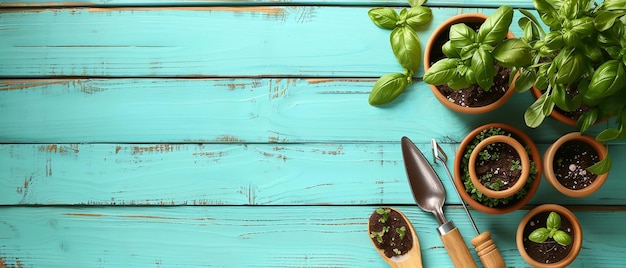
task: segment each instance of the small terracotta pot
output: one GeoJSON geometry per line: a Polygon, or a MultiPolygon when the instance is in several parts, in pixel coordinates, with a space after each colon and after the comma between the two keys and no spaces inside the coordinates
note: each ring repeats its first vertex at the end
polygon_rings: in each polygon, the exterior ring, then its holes
{"type": "Polygon", "coordinates": [[[519,209],[529,202],[536,192],[540,184],[542,173],[542,164],[539,152],[535,144],[530,137],[516,127],[510,125],[499,123],[491,123],[476,128],[465,137],[461,143],[455,155],[454,164],[454,183],[462,199],[473,208],[482,212],[490,214],[505,214],[519,209]],[[471,198],[471,196],[466,190],[463,181],[462,171],[463,173],[462,162],[466,148],[479,133],[483,130],[493,128],[499,128],[512,134],[512,136],[517,137],[519,142],[523,145],[530,147],[531,156],[530,160],[535,163],[535,168],[537,172],[532,184],[527,193],[524,197],[505,207],[489,207],[471,198]]]}
{"type": "MultiPolygon", "coordinates": [[[[451,17],[443,22],[436,28],[425,46],[424,55],[424,71],[427,71],[431,65],[431,51],[435,49],[441,49],[441,47],[436,47],[435,42],[440,35],[448,30],[453,24],[462,23],[484,22],[488,17],[487,15],[478,13],[464,13],[466,14],[461,14],[451,17]]],[[[455,104],[449,100],[433,85],[429,85],[434,95],[444,106],[453,111],[468,114],[479,114],[488,112],[498,108],[508,101],[508,100],[515,92],[513,81],[505,94],[497,101],[488,105],[480,107],[466,107],[455,104]]],[[[514,38],[514,36],[510,30],[506,38],[514,38]]]]}
{"type": "Polygon", "coordinates": [[[524,146],[515,139],[508,136],[500,135],[495,135],[487,138],[480,142],[473,150],[469,159],[469,174],[472,181],[477,190],[490,197],[495,198],[506,198],[511,196],[520,191],[526,183],[526,179],[528,178],[530,170],[530,160],[524,146]],[[522,170],[520,177],[515,184],[505,190],[501,190],[497,191],[485,186],[476,173],[476,163],[480,153],[483,150],[488,146],[496,143],[505,143],[512,147],[520,157],[522,170]]]}
{"type": "Polygon", "coordinates": [[[589,196],[601,188],[608,176],[608,172],[597,176],[596,178],[588,187],[576,190],[570,189],[564,186],[558,181],[554,172],[553,164],[556,153],[561,146],[570,141],[579,141],[590,145],[596,152],[599,156],[599,160],[603,160],[607,154],[607,148],[593,137],[588,135],[584,135],[578,132],[574,132],[565,135],[556,140],[546,151],[543,158],[544,172],[546,179],[556,190],[567,196],[579,198],[589,196]]]}
{"type": "Polygon", "coordinates": [[[536,207],[531,210],[523,217],[518,226],[516,234],[516,242],[518,250],[521,256],[527,263],[533,267],[544,268],[549,268],[564,267],[572,263],[578,255],[582,247],[582,237],[583,235],[580,223],[575,215],[568,209],[562,206],[554,204],[545,204],[536,207]],[[530,257],[524,248],[523,241],[525,239],[523,236],[525,226],[532,217],[543,212],[555,212],[569,221],[572,225],[573,230],[572,235],[572,248],[569,254],[565,258],[558,262],[549,264],[538,262],[530,257]]]}

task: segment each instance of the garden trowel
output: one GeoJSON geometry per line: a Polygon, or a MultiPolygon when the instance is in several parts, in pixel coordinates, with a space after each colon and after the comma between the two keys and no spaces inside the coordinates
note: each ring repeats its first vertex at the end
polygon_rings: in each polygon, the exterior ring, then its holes
{"type": "Polygon", "coordinates": [[[475,262],[461,234],[452,221],[448,221],[443,212],[443,207],[446,195],[444,187],[436,173],[428,161],[421,152],[408,137],[402,137],[401,142],[403,157],[410,186],[415,200],[418,206],[424,211],[433,213],[439,224],[437,230],[444,245],[455,267],[477,267],[475,262]]]}

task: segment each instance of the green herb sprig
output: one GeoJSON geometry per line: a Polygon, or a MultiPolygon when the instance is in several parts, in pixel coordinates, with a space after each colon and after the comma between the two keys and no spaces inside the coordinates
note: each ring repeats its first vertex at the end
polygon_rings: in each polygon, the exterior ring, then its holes
{"type": "Polygon", "coordinates": [[[422,6],[427,0],[409,0],[410,8],[403,8],[399,14],[394,9],[386,7],[373,8],[369,10],[368,14],[373,23],[381,28],[391,30],[390,39],[391,47],[397,61],[403,68],[405,72],[399,73],[392,73],[381,76],[374,85],[368,99],[369,104],[375,106],[383,105],[389,103],[398,97],[412,82],[412,77],[421,65],[421,45],[420,40],[416,32],[420,27],[428,23],[432,20],[432,9],[422,6]]]}
{"type": "Polygon", "coordinates": [[[547,242],[548,238],[552,238],[556,242],[564,246],[571,244],[572,240],[570,236],[564,231],[559,229],[561,224],[561,219],[559,215],[554,212],[550,212],[546,223],[547,227],[541,227],[535,230],[529,234],[528,239],[536,243],[540,243],[547,242]]]}

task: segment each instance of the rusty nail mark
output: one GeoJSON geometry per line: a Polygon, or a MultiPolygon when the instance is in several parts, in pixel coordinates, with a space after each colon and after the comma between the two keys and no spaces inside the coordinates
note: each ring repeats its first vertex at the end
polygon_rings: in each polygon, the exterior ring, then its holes
{"type": "Polygon", "coordinates": [[[121,149],[121,146],[117,145],[119,146],[116,146],[115,154],[118,154],[121,149]]]}

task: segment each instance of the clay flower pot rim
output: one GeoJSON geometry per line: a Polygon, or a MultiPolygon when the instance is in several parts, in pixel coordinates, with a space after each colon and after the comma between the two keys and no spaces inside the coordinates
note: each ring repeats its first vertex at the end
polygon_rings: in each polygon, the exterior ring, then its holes
{"type": "Polygon", "coordinates": [[[511,196],[520,191],[525,184],[530,172],[530,160],[526,151],[523,145],[515,139],[508,136],[500,135],[495,135],[487,138],[480,142],[474,149],[471,154],[469,161],[469,174],[472,181],[477,190],[486,195],[493,198],[506,198],[511,196]],[[479,158],[479,153],[489,145],[497,143],[505,143],[512,147],[517,153],[520,159],[522,170],[521,174],[516,183],[507,189],[498,191],[490,189],[483,184],[482,183],[477,175],[475,166],[478,158],[479,158]]]}
{"type": "Polygon", "coordinates": [[[454,162],[454,185],[457,189],[462,199],[468,204],[475,209],[488,214],[505,214],[519,209],[529,202],[536,192],[540,184],[542,173],[542,164],[537,147],[529,136],[517,128],[511,125],[500,123],[490,123],[478,127],[471,131],[462,141],[455,155],[454,162]],[[496,128],[500,128],[515,135],[521,143],[530,147],[531,157],[532,161],[535,162],[535,168],[537,172],[533,182],[526,195],[522,198],[516,201],[516,203],[503,208],[495,208],[489,207],[471,198],[470,194],[466,190],[463,181],[461,165],[465,149],[476,136],[483,130],[491,127],[496,128]]]}
{"type": "MultiPolygon", "coordinates": [[[[571,118],[558,111],[555,106],[551,111],[549,116],[553,118],[558,121],[571,126],[577,126],[577,120],[571,118]]],[[[531,89],[531,94],[535,100],[539,98],[543,93],[538,89],[534,86],[532,86],[531,89]]],[[[595,125],[608,121],[610,117],[606,117],[596,121],[595,125]]]]}
{"type": "MultiPolygon", "coordinates": [[[[512,97],[515,92],[514,84],[519,74],[516,74],[506,93],[499,99],[495,102],[488,105],[477,107],[467,107],[458,105],[450,101],[440,92],[436,86],[428,84],[434,95],[439,101],[441,103],[449,109],[456,112],[468,114],[482,114],[497,109],[505,103],[512,97]]],[[[436,28],[427,42],[424,52],[424,60],[423,64],[425,73],[430,68],[431,64],[431,50],[433,49],[435,41],[440,35],[452,25],[457,23],[472,22],[481,22],[488,18],[487,14],[475,13],[465,13],[453,16],[447,19],[436,28]]],[[[509,39],[515,37],[510,30],[507,35],[509,39]]]]}
{"type": "Polygon", "coordinates": [[[597,175],[596,179],[591,183],[588,187],[576,190],[569,189],[561,184],[556,177],[553,168],[553,163],[555,155],[559,148],[569,141],[580,141],[590,145],[598,153],[600,162],[606,157],[607,151],[605,146],[593,137],[579,132],[572,132],[561,137],[554,142],[546,151],[543,158],[545,168],[544,169],[544,175],[547,181],[558,191],[567,196],[574,197],[585,197],[594,193],[603,186],[608,176],[608,173],[597,175]]]}
{"type": "Polygon", "coordinates": [[[518,250],[522,258],[530,265],[534,267],[546,268],[559,267],[565,267],[575,260],[579,253],[582,247],[582,237],[583,235],[580,223],[575,215],[568,209],[560,205],[554,204],[543,204],[532,209],[523,217],[518,226],[516,234],[516,242],[518,250]],[[562,260],[555,263],[547,264],[538,262],[531,258],[524,249],[523,242],[523,234],[526,223],[534,216],[543,212],[549,212],[554,211],[562,217],[566,217],[571,224],[573,229],[572,248],[568,255],[562,260]]]}

